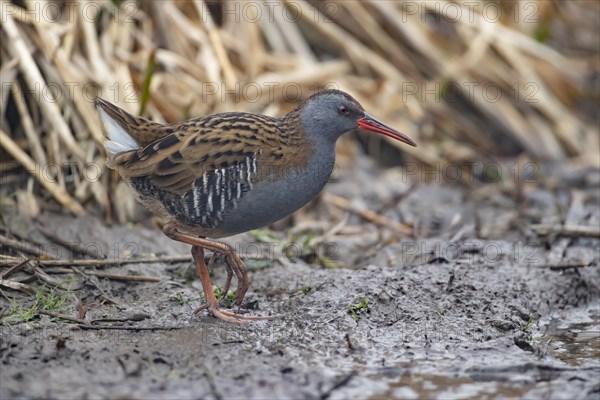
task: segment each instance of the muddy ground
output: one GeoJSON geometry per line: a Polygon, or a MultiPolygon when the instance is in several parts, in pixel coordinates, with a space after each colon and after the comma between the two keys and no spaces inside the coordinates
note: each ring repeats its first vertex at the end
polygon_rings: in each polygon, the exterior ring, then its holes
{"type": "MultiPolygon", "coordinates": [[[[543,235],[534,224],[598,226],[600,219],[599,171],[549,172],[557,179],[529,183],[517,189],[501,184],[474,185],[471,189],[458,184],[419,184],[415,186],[395,168],[383,173],[353,172],[353,180],[342,179],[327,186],[327,192],[354,199],[354,204],[414,226],[414,237],[398,235],[319,201],[303,211],[301,221],[318,235],[330,230],[316,250],[326,253],[300,256],[305,246],[301,242],[287,258],[282,250],[289,237],[284,228],[260,233],[258,240],[279,242],[257,244],[257,235],[244,234],[227,240],[241,249],[251,270],[252,284],[245,303],[253,314],[280,316],[272,321],[262,321],[240,326],[223,323],[203,313],[194,316],[191,311],[202,302],[200,285],[190,262],[134,264],[104,267],[79,267],[79,274],[40,264],[50,282],[62,282],[61,289],[43,288],[46,301],[51,292],[67,300],[55,312],[85,321],[68,321],[38,312],[27,314],[36,296],[2,287],[1,368],[0,398],[82,398],[140,399],[145,398],[332,398],[531,398],[598,399],[600,395],[600,286],[598,238],[543,235]],[[92,275],[90,271],[161,278],[159,282],[118,281],[92,275]],[[79,302],[86,314],[77,312],[79,302]]],[[[83,257],[54,244],[39,231],[39,226],[50,228],[61,238],[85,244],[98,244],[105,257],[189,255],[189,247],[166,240],[159,231],[135,225],[107,227],[90,218],[82,219],[47,213],[34,222],[4,211],[3,216],[11,234],[34,243],[46,243],[45,249],[59,257],[83,257]]],[[[45,277],[26,269],[8,277],[38,290],[45,277]]],[[[225,276],[219,261],[214,267],[213,285],[222,284],[225,276]]]]}

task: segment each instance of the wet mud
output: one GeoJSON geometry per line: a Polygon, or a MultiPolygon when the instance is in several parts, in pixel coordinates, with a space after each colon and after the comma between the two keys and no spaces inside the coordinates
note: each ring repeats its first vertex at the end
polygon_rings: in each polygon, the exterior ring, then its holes
{"type": "MultiPolygon", "coordinates": [[[[518,197],[493,188],[470,190],[454,186],[424,184],[412,189],[390,170],[364,189],[354,203],[415,226],[416,237],[398,237],[355,216],[333,211],[331,225],[347,217],[346,228],[327,238],[337,269],[300,257],[286,257],[280,246],[267,246],[270,260],[248,257],[252,283],[245,305],[251,314],[278,315],[278,319],[237,326],[221,322],[203,313],[192,315],[193,309],[202,303],[201,289],[191,262],[131,264],[101,268],[79,267],[81,271],[157,277],[159,282],[118,281],[95,276],[92,283],[78,275],[61,287],[68,300],[62,313],[78,319],[78,302],[85,308],[85,325],[40,313],[26,322],[13,314],[17,303],[25,310],[34,296],[3,289],[12,301],[0,297],[3,317],[0,350],[2,399],[31,398],[89,399],[102,398],[267,398],[376,399],[399,398],[566,398],[597,399],[600,394],[600,276],[597,238],[538,235],[530,226],[541,223],[557,223],[568,219],[575,224],[596,226],[600,219],[598,190],[528,188],[518,197]],[[402,201],[394,202],[394,196],[406,192],[402,201]],[[572,191],[578,190],[578,203],[574,205],[572,191]],[[568,262],[586,265],[567,268],[568,262]]],[[[14,216],[9,225],[13,231],[40,243],[48,240],[36,230],[36,224],[59,227],[60,235],[84,243],[96,243],[105,255],[138,257],[188,255],[188,247],[165,239],[159,231],[141,227],[107,227],[90,220],[47,214],[34,224],[14,216]]],[[[327,191],[350,198],[366,177],[327,186],[327,191]]],[[[256,237],[246,233],[226,240],[246,250],[259,248],[256,237]]],[[[224,283],[224,270],[218,261],[213,270],[213,285],[224,283]]],[[[319,215],[327,205],[317,203],[303,215],[319,215]]],[[[50,274],[58,282],[73,278],[74,274],[50,274]]],[[[284,242],[289,237],[277,231],[274,235],[284,242]]],[[[10,278],[27,280],[25,271],[10,278]]]]}

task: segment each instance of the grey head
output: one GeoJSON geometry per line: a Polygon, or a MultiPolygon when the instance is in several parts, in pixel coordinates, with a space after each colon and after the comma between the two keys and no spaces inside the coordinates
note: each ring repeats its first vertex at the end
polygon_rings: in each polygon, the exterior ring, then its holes
{"type": "Polygon", "coordinates": [[[299,115],[304,134],[315,143],[322,144],[334,144],[341,135],[347,132],[358,130],[370,131],[382,134],[416,147],[415,142],[404,134],[386,125],[367,114],[361,105],[351,95],[339,90],[324,90],[311,96],[295,108],[288,116],[294,114],[299,115]]]}

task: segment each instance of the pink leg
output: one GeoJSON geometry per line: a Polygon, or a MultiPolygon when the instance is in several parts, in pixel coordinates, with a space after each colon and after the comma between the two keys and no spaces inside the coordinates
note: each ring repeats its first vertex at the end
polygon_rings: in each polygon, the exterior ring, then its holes
{"type": "MultiPolygon", "coordinates": [[[[192,253],[199,275],[206,299],[206,303],[197,308],[194,313],[207,309],[214,316],[228,322],[238,323],[249,320],[272,320],[276,316],[243,316],[232,312],[220,310],[216,297],[212,288],[208,269],[204,261],[204,249],[225,254],[229,265],[238,278],[238,289],[236,295],[235,306],[241,304],[249,286],[249,282],[245,266],[230,246],[226,244],[192,236],[177,231],[175,224],[171,223],[167,223],[163,228],[163,232],[171,239],[192,245],[192,253]]],[[[229,270],[226,284],[227,290],[231,279],[229,270]]]]}

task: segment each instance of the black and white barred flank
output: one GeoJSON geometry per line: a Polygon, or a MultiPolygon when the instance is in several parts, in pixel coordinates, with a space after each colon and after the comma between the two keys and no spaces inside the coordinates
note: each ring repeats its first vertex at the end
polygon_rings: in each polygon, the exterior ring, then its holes
{"type": "Polygon", "coordinates": [[[181,195],[176,193],[162,191],[155,188],[150,177],[147,176],[132,178],[131,183],[143,201],[157,196],[168,212],[181,222],[190,226],[200,226],[206,228],[217,228],[227,213],[237,207],[237,203],[246,193],[252,189],[253,181],[257,173],[257,153],[253,153],[243,161],[224,168],[219,168],[209,171],[195,181],[191,189],[181,195]]]}

